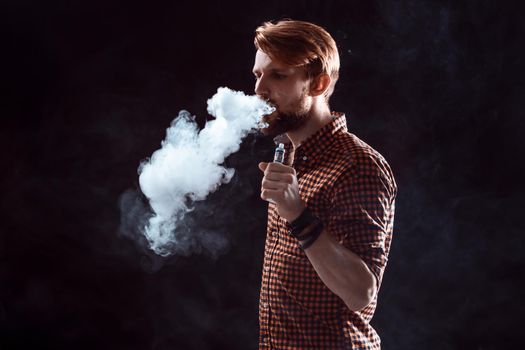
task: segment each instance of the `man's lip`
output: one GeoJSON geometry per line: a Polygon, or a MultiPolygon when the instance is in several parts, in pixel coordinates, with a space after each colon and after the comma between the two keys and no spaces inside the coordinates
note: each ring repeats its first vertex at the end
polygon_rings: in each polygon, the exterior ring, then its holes
{"type": "Polygon", "coordinates": [[[263,118],[265,122],[272,121],[277,118],[278,114],[277,110],[276,110],[272,112],[272,113],[264,115],[263,118]]]}
{"type": "Polygon", "coordinates": [[[265,100],[266,103],[270,106],[275,109],[277,109],[277,107],[276,103],[272,102],[274,101],[269,100],[265,100]]]}
{"type": "Polygon", "coordinates": [[[277,119],[278,119],[278,114],[276,109],[275,111],[269,114],[263,115],[259,123],[258,124],[259,129],[263,130],[267,130],[270,126],[270,122],[271,123],[277,119]]]}

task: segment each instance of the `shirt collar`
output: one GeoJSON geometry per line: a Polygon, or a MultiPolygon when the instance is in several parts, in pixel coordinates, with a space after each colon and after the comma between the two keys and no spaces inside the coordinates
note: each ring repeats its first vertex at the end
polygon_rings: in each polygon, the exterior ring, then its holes
{"type": "Polygon", "coordinates": [[[347,132],[347,126],[345,114],[338,112],[332,112],[332,120],[316,132],[307,138],[299,145],[295,151],[296,157],[306,157],[312,160],[316,160],[329,148],[333,140],[333,135],[343,132],[347,132]]]}

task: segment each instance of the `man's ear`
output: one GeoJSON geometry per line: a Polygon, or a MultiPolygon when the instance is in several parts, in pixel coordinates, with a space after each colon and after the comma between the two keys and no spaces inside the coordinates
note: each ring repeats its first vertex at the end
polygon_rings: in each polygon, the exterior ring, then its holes
{"type": "Polygon", "coordinates": [[[329,87],[331,82],[331,77],[327,74],[321,74],[316,78],[312,80],[310,90],[310,95],[313,96],[318,96],[324,93],[329,87]]]}

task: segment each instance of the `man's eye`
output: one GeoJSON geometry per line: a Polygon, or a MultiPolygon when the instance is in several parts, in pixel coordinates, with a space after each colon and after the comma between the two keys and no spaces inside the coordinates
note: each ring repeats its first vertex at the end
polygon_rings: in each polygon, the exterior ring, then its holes
{"type": "Polygon", "coordinates": [[[286,76],[282,74],[276,73],[274,73],[274,77],[278,80],[282,80],[282,79],[286,78],[286,76]]]}

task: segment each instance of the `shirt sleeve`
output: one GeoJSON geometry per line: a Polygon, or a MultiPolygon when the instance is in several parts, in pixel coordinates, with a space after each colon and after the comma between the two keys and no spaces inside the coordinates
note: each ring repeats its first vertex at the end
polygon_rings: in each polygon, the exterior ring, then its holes
{"type": "Polygon", "coordinates": [[[370,155],[366,155],[359,159],[337,180],[334,189],[328,223],[328,231],[344,246],[359,256],[367,265],[376,277],[379,286],[387,260],[391,239],[393,224],[394,204],[397,188],[391,170],[384,159],[378,159],[370,155]]]}

